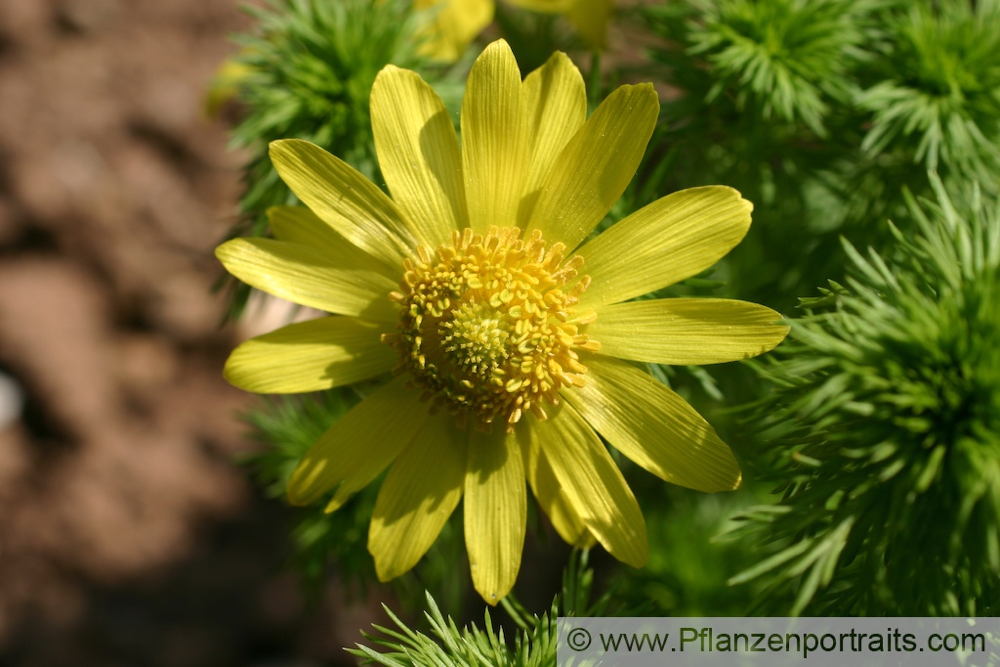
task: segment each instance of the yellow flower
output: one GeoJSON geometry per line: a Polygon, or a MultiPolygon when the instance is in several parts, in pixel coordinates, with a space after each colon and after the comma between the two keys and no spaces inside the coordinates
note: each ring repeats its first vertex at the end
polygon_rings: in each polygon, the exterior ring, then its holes
{"type": "Polygon", "coordinates": [[[606,36],[607,28],[614,6],[614,0],[511,0],[512,3],[523,8],[544,13],[554,13],[564,15],[574,27],[579,35],[593,48],[602,49],[606,48],[606,36]]]}
{"type": "Polygon", "coordinates": [[[203,109],[207,117],[214,117],[229,102],[237,97],[241,87],[253,72],[253,68],[231,57],[223,62],[218,68],[208,86],[203,103],[203,109]]]}
{"type": "Polygon", "coordinates": [[[456,61],[475,38],[493,19],[494,11],[494,0],[415,0],[414,9],[427,11],[431,22],[427,26],[423,52],[429,57],[448,62],[456,61]]]}
{"type": "Polygon", "coordinates": [[[371,93],[371,113],[378,160],[392,199],[344,162],[306,141],[286,140],[271,144],[271,158],[281,177],[308,207],[277,207],[270,212],[274,239],[236,239],[219,246],[216,254],[232,275],[265,292],[335,315],[289,326],[242,343],[230,356],[224,374],[235,386],[261,393],[308,392],[354,383],[395,371],[396,377],[363,399],[312,446],[288,481],[288,499],[295,505],[313,503],[332,491],[331,512],[388,468],[371,520],[369,543],[379,577],[386,581],[411,569],[433,542],[463,496],[465,535],[475,588],[493,605],[508,593],[518,574],[525,531],[527,484],[561,536],[572,545],[598,542],[625,564],[641,567],[649,558],[645,526],[638,504],[597,433],[623,454],[666,481],[708,492],[735,489],[741,472],[729,448],[682,398],[626,360],[670,364],[707,364],[747,358],[772,348],[787,335],[776,312],[735,299],[630,300],[710,268],[747,234],[752,206],[730,187],[702,187],[671,194],[632,214],[591,240],[588,236],[630,183],[658,118],[658,99],[651,85],[621,86],[588,118],[583,78],[565,54],[558,53],[523,81],[509,46],[501,40],[487,47],[470,72],[461,114],[461,146],[442,101],[416,73],[388,65],[377,77],[371,93]]]}
{"type": "MultiPolygon", "coordinates": [[[[494,0],[415,0],[415,9],[427,11],[432,15],[424,51],[429,56],[449,63],[457,60],[473,40],[493,19],[495,5],[494,0]]],[[[512,4],[538,12],[564,15],[588,44],[597,49],[605,49],[607,28],[613,8],[613,0],[511,0],[512,4]]]]}

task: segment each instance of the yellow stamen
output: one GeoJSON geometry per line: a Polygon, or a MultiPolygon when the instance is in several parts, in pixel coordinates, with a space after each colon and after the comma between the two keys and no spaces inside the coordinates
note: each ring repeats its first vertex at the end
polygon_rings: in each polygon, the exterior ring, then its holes
{"type": "Polygon", "coordinates": [[[585,367],[579,363],[575,349],[599,350],[599,343],[578,332],[579,324],[593,322],[597,315],[589,312],[576,316],[572,307],[591,281],[585,275],[565,292],[562,287],[576,278],[584,260],[579,255],[563,263],[565,245],[558,242],[547,248],[540,231],[534,231],[527,240],[520,240],[518,228],[492,228],[486,235],[474,234],[471,229],[453,232],[452,245],[441,245],[433,255],[425,246],[416,248],[416,260],[405,260],[400,291],[391,293],[389,298],[402,307],[398,334],[383,335],[383,341],[399,351],[403,366],[433,406],[454,413],[460,428],[470,419],[476,428],[488,431],[495,419],[502,422],[509,433],[528,409],[539,419],[547,418],[541,403],[557,404],[560,387],[584,386],[585,367]]]}

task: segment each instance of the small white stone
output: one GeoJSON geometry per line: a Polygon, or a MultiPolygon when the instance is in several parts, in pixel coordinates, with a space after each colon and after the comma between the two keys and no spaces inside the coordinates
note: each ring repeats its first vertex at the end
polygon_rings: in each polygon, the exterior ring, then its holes
{"type": "Polygon", "coordinates": [[[24,400],[23,392],[20,386],[14,379],[7,375],[0,372],[0,432],[19,419],[23,408],[24,400]]]}

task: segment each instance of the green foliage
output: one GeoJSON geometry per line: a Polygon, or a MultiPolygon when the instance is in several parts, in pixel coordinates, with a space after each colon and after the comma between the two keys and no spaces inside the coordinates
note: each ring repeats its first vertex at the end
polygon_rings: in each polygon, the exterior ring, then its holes
{"type": "MultiPolygon", "coordinates": [[[[375,183],[381,182],[371,130],[368,96],[377,73],[389,63],[421,72],[453,106],[458,102],[458,88],[443,81],[436,70],[418,52],[421,42],[417,35],[420,17],[412,12],[408,0],[340,0],[334,3],[322,0],[272,0],[270,8],[249,7],[245,10],[257,20],[257,32],[235,37],[242,48],[235,61],[241,74],[236,82],[236,96],[246,113],[233,131],[232,145],[248,149],[250,156],[244,175],[245,190],[240,202],[242,220],[231,236],[262,236],[267,230],[266,210],[271,206],[296,203],[295,197],[279,178],[266,153],[270,141],[289,138],[305,139],[322,146],[354,167],[375,183]]],[[[233,298],[229,316],[236,317],[241,313],[250,289],[232,282],[233,298]]]]}
{"type": "Polygon", "coordinates": [[[875,67],[880,79],[859,97],[858,106],[872,114],[871,127],[861,147],[869,154],[879,154],[899,148],[928,169],[954,172],[959,178],[981,178],[984,183],[995,182],[1000,172],[1000,59],[1000,3],[987,0],[974,5],[965,2],[915,3],[889,15],[886,32],[891,38],[883,43],[875,67]]]}
{"type": "MultiPolygon", "coordinates": [[[[247,412],[243,417],[250,427],[249,438],[261,445],[261,451],[245,459],[244,463],[255,473],[258,483],[271,498],[284,498],[288,478],[310,447],[330,426],[359,401],[358,392],[350,387],[321,393],[267,399],[262,407],[247,412]]],[[[373,560],[367,549],[368,528],[379,489],[378,483],[365,487],[334,513],[325,513],[324,501],[298,510],[292,534],[291,567],[298,573],[307,592],[318,594],[323,588],[322,584],[333,568],[346,580],[358,585],[362,590],[376,580],[373,560]]],[[[455,577],[456,563],[464,562],[465,556],[460,516],[455,516],[444,528],[438,540],[413,571],[392,582],[403,600],[416,600],[424,590],[430,590],[453,606],[458,606],[467,589],[467,577],[455,577]]]]}
{"type": "Polygon", "coordinates": [[[829,101],[849,102],[857,86],[850,76],[851,66],[867,57],[861,46],[867,36],[858,18],[871,8],[871,3],[852,0],[780,0],[773,2],[753,2],[749,0],[726,0],[715,2],[703,1],[690,3],[701,10],[699,20],[689,23],[690,55],[702,55],[715,70],[705,101],[712,102],[728,89],[735,92],[735,108],[741,112],[751,111],[754,116],[770,119],[773,114],[789,124],[799,120],[820,136],[826,135],[823,120],[830,110],[829,101]]]}
{"type": "Polygon", "coordinates": [[[894,229],[897,250],[887,261],[872,250],[866,259],[845,241],[853,272],[845,287],[832,283],[822,298],[803,302],[815,311],[793,321],[793,340],[759,367],[774,393],[756,406],[755,421],[769,430],[770,442],[759,458],[761,476],[777,484],[784,496],[778,505],[755,508],[741,516],[743,526],[732,533],[745,547],[767,545],[764,560],[733,579],[737,583],[763,576],[772,595],[765,608],[780,613],[793,595],[792,613],[901,615],[978,614],[995,605],[1000,577],[1000,345],[1000,206],[974,192],[954,207],[939,181],[933,179],[939,204],[910,202],[911,221],[919,233],[909,236],[894,229]]]}
{"type": "MultiPolygon", "coordinates": [[[[262,446],[260,453],[249,456],[244,462],[255,472],[258,483],[271,498],[283,498],[288,479],[302,457],[322,433],[358,401],[357,394],[348,388],[323,393],[268,399],[262,407],[247,412],[243,417],[250,427],[249,438],[262,446]]],[[[332,563],[336,563],[342,574],[363,585],[375,579],[373,564],[366,547],[368,527],[378,488],[370,485],[337,512],[330,514],[323,512],[323,503],[302,510],[292,531],[292,563],[301,576],[305,590],[319,591],[332,563]]]]}
{"type": "Polygon", "coordinates": [[[244,421],[250,426],[249,439],[261,446],[261,451],[248,457],[245,461],[256,473],[258,482],[270,497],[282,497],[289,477],[301,458],[325,430],[357,402],[357,394],[351,389],[338,389],[323,393],[267,398],[261,408],[251,410],[244,414],[244,421]]]}
{"type": "Polygon", "coordinates": [[[374,626],[379,634],[364,633],[367,640],[388,651],[381,653],[368,646],[360,645],[348,652],[367,660],[366,664],[378,664],[387,667],[424,667],[431,665],[442,667],[547,667],[556,663],[556,620],[558,616],[592,616],[606,613],[607,598],[590,603],[593,573],[587,566],[587,552],[575,551],[563,576],[562,591],[553,602],[550,610],[540,617],[532,615],[508,596],[500,603],[520,629],[511,645],[507,640],[502,627],[496,630],[488,608],[485,613],[484,630],[475,625],[460,629],[452,619],[443,615],[433,597],[428,593],[426,618],[430,625],[430,635],[411,629],[407,624],[386,608],[397,629],[374,626]]]}
{"type": "Polygon", "coordinates": [[[650,546],[650,561],[643,569],[618,572],[612,587],[615,600],[645,616],[735,616],[743,614],[751,607],[754,592],[748,587],[731,587],[726,580],[753,563],[751,555],[741,543],[719,541],[714,538],[723,529],[729,516],[757,497],[743,488],[738,494],[716,494],[708,496],[684,489],[666,486],[650,475],[648,481],[630,479],[630,487],[642,500],[650,546]]]}
{"type": "Polygon", "coordinates": [[[862,87],[856,71],[872,58],[865,46],[878,38],[873,16],[884,3],[865,0],[758,0],[691,0],[652,6],[644,14],[651,27],[665,42],[650,53],[658,74],[677,91],[663,100],[661,125],[651,144],[651,169],[660,173],[659,192],[722,182],[737,189],[754,204],[755,232],[725,262],[732,272],[735,295],[765,302],[780,309],[792,306],[801,286],[823,280],[838,254],[827,252],[829,232],[846,224],[839,165],[860,155],[863,120],[851,103],[862,87]],[[792,259],[785,250],[791,245],[799,250],[792,259]]]}
{"type": "Polygon", "coordinates": [[[663,125],[654,137],[651,151],[668,166],[661,184],[671,190],[713,183],[733,185],[754,203],[756,232],[728,258],[739,295],[785,309],[810,285],[841,278],[845,258],[836,238],[842,232],[859,242],[879,246],[889,241],[881,219],[904,219],[903,187],[922,197],[931,193],[926,169],[936,169],[949,186],[975,178],[989,192],[1000,184],[1000,83],[998,66],[1000,2],[861,0],[690,0],[649,7],[644,15],[664,43],[650,53],[666,83],[677,90],[663,103],[663,125]]]}
{"type": "Polygon", "coordinates": [[[871,17],[881,3],[865,0],[691,0],[652,6],[644,13],[652,29],[666,41],[649,55],[659,67],[652,71],[678,90],[663,102],[664,134],[658,138],[673,155],[672,160],[685,166],[686,175],[701,180],[725,174],[737,178],[724,180],[757,201],[772,201],[779,186],[785,196],[799,191],[805,165],[825,168],[843,147],[861,141],[857,131],[844,137],[845,129],[858,121],[848,113],[852,99],[861,91],[856,70],[873,57],[864,47],[878,36],[871,17]],[[792,180],[778,182],[787,171],[792,180]],[[744,181],[753,191],[744,192],[744,181]]]}

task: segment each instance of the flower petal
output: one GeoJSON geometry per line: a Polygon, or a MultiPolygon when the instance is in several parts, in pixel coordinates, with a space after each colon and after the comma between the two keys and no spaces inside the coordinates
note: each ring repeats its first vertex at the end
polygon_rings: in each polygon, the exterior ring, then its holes
{"type": "Polygon", "coordinates": [[[453,62],[460,58],[464,51],[478,34],[493,20],[494,4],[492,0],[416,0],[414,7],[419,10],[429,10],[435,13],[428,35],[421,52],[431,58],[447,62],[453,62]]]}
{"type": "Polygon", "coordinates": [[[270,157],[281,178],[304,204],[346,239],[390,267],[398,266],[416,244],[416,239],[393,202],[377,187],[351,166],[314,144],[303,140],[288,139],[271,142],[270,157]]]}
{"type": "Polygon", "coordinates": [[[636,172],[655,125],[659,108],[658,98],[651,84],[622,85],[606,99],[573,137],[558,157],[545,181],[527,227],[528,232],[538,228],[550,242],[561,241],[570,249],[575,248],[604,217],[621,195],[636,172]]]}
{"type": "Polygon", "coordinates": [[[542,448],[526,433],[519,438],[528,481],[539,505],[548,517],[558,534],[569,544],[583,548],[590,548],[596,541],[560,486],[542,448]]]}
{"type": "Polygon", "coordinates": [[[764,306],[740,300],[699,298],[676,298],[636,301],[604,306],[597,310],[598,318],[583,331],[601,343],[601,354],[632,360],[673,365],[714,364],[750,358],[769,351],[784,339],[789,330],[788,326],[777,324],[781,317],[778,313],[764,306]]]}
{"type": "Polygon", "coordinates": [[[585,260],[583,272],[591,276],[592,284],[580,297],[581,307],[621,302],[673,284],[709,268],[743,239],[750,226],[752,205],[734,189],[722,186],[707,186],[680,191],[657,200],[617,223],[578,250],[585,260]]]}
{"type": "Polygon", "coordinates": [[[722,442],[709,424],[677,394],[650,376],[622,361],[601,355],[586,355],[584,362],[588,367],[585,387],[564,390],[561,394],[616,449],[642,467],[669,482],[697,490],[709,492],[733,490],[741,484],[740,468],[728,446],[722,442]]]}
{"type": "Polygon", "coordinates": [[[599,542],[616,558],[635,567],[642,567],[648,562],[649,552],[645,522],[638,504],[621,473],[595,432],[570,405],[563,404],[550,410],[550,418],[520,426],[517,431],[530,437],[533,447],[543,448],[554,473],[570,504],[599,542]]]}
{"type": "Polygon", "coordinates": [[[577,0],[570,5],[567,13],[567,17],[577,31],[591,47],[604,50],[607,46],[607,29],[614,6],[613,0],[577,0]]]}
{"type": "Polygon", "coordinates": [[[468,78],[461,114],[462,153],[470,227],[477,232],[484,233],[493,225],[504,227],[515,226],[528,159],[522,85],[519,69],[510,48],[505,41],[499,40],[489,45],[474,63],[468,78]]]}
{"type": "Polygon", "coordinates": [[[334,316],[289,325],[270,333],[250,339],[237,347],[226,362],[224,374],[229,382],[244,390],[257,393],[297,393],[323,390],[368,379],[389,371],[399,360],[398,354],[380,340],[380,334],[388,328],[385,324],[348,317],[334,316]]]}
{"type": "Polygon", "coordinates": [[[379,164],[394,201],[410,221],[419,240],[431,250],[451,240],[451,232],[468,226],[460,150],[453,124],[443,103],[433,89],[414,72],[388,65],[376,77],[370,96],[372,126],[379,164]]]}
{"type": "Polygon", "coordinates": [[[519,207],[518,218],[520,226],[526,224],[537,201],[543,183],[560,153],[586,119],[587,103],[584,81],[578,69],[564,53],[555,52],[543,66],[530,73],[524,80],[524,85],[529,152],[529,166],[523,189],[524,194],[519,207]]]}
{"type": "Polygon", "coordinates": [[[378,389],[349,411],[323,434],[304,456],[288,481],[287,496],[291,505],[306,505],[316,501],[339,483],[337,496],[345,499],[368,484],[393,461],[421,428],[428,415],[427,406],[419,401],[417,392],[404,386],[407,378],[400,376],[378,389]]]}
{"type": "Polygon", "coordinates": [[[308,246],[323,254],[331,266],[359,268],[381,273],[398,282],[401,275],[401,268],[397,266],[391,269],[347,240],[319,218],[306,206],[274,206],[267,210],[269,225],[274,236],[277,240],[308,246]]]}
{"type": "Polygon", "coordinates": [[[514,436],[509,436],[497,429],[491,436],[472,430],[469,442],[467,471],[465,481],[464,521],[465,535],[474,586],[488,604],[495,605],[508,594],[516,580],[520,565],[526,528],[526,498],[525,475],[520,448],[514,436]]]}
{"type": "Polygon", "coordinates": [[[569,10],[570,6],[575,0],[512,0],[511,4],[526,9],[543,13],[563,13],[569,10]]]}
{"type": "Polygon", "coordinates": [[[368,539],[368,550],[373,555],[379,581],[387,581],[408,572],[427,551],[436,539],[461,498],[466,473],[468,437],[466,433],[458,431],[451,414],[441,413],[429,418],[412,442],[396,459],[382,485],[374,508],[368,539]]]}
{"type": "Polygon", "coordinates": [[[251,286],[275,296],[332,313],[357,316],[384,321],[396,321],[399,315],[398,307],[388,299],[388,294],[398,285],[383,274],[350,266],[333,266],[327,257],[318,250],[294,243],[255,238],[251,239],[233,239],[216,248],[215,254],[230,273],[251,286]]]}

